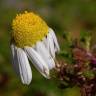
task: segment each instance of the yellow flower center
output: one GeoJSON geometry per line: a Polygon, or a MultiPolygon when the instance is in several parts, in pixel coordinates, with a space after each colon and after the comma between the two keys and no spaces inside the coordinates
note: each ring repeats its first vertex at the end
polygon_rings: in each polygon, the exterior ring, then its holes
{"type": "Polygon", "coordinates": [[[42,40],[44,36],[45,37],[47,35],[48,31],[48,27],[46,23],[37,15],[31,12],[29,12],[25,11],[25,13],[17,15],[15,19],[13,20],[12,25],[13,32],[12,33],[12,42],[13,40],[16,45],[17,46],[23,48],[25,46],[31,46],[35,44],[37,43],[35,42],[42,40]]]}

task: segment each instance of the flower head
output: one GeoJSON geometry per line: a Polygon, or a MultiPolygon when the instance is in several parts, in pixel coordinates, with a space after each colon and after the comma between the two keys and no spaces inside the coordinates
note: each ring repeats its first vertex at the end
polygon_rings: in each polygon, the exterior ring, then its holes
{"type": "Polygon", "coordinates": [[[22,47],[23,48],[25,46],[31,46],[35,44],[37,43],[35,42],[42,40],[44,36],[46,36],[48,33],[48,27],[46,23],[37,15],[31,12],[29,12],[29,13],[25,11],[25,13],[17,15],[15,19],[14,19],[12,23],[12,27],[13,31],[12,36],[14,40],[14,42],[18,47],[22,47]]]}
{"type": "Polygon", "coordinates": [[[11,48],[13,60],[14,70],[15,68],[16,72],[20,77],[23,84],[30,84],[30,83],[32,79],[32,72],[28,59],[29,57],[29,59],[37,69],[44,77],[49,78],[49,73],[50,69],[54,68],[55,66],[54,57],[55,59],[55,53],[59,51],[60,50],[59,47],[56,36],[53,30],[50,28],[48,26],[39,16],[31,12],[24,11],[26,12],[25,13],[17,15],[15,19],[13,20],[12,25],[12,29],[13,31],[11,37],[11,48]]]}

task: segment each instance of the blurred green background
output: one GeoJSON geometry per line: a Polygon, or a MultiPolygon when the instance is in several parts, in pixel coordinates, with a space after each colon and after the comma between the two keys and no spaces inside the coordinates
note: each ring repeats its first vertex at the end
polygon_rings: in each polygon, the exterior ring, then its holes
{"type": "MultiPolygon", "coordinates": [[[[37,70],[32,66],[33,77],[32,82],[29,86],[23,85],[22,84],[19,77],[17,76],[16,75],[12,67],[11,57],[10,48],[10,34],[12,30],[11,27],[11,23],[13,19],[16,15],[18,13],[26,11],[24,10],[31,11],[32,11],[38,14],[46,21],[48,25],[54,29],[56,33],[61,49],[62,51],[65,46],[64,45],[63,35],[65,31],[66,33],[67,31],[72,33],[73,38],[78,38],[79,34],[79,32],[83,30],[90,31],[92,32],[92,44],[95,44],[96,40],[95,41],[96,31],[95,33],[96,27],[96,0],[0,0],[0,96],[79,96],[78,93],[78,88],[76,92],[72,91],[68,92],[68,90],[60,90],[58,87],[58,83],[53,80],[47,80],[41,76],[37,70]]],[[[70,90],[76,90],[76,88],[75,87],[70,90]]]]}

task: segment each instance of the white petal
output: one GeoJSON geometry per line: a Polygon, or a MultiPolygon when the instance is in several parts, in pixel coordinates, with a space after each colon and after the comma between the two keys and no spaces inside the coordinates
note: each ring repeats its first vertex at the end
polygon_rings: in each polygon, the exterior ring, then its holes
{"type": "Polygon", "coordinates": [[[50,55],[48,50],[46,48],[42,42],[37,42],[36,47],[35,46],[36,51],[40,54],[48,66],[50,70],[51,69],[55,67],[55,63],[53,59],[50,55]]]}
{"type": "Polygon", "coordinates": [[[55,48],[53,39],[51,34],[49,32],[47,39],[48,37],[48,39],[50,50],[51,55],[54,59],[55,57],[55,48]]]}
{"type": "Polygon", "coordinates": [[[54,43],[56,52],[59,52],[60,50],[60,49],[56,36],[54,32],[50,27],[49,30],[49,31],[53,38],[54,43]]]}
{"type": "Polygon", "coordinates": [[[55,58],[55,53],[54,44],[51,34],[48,33],[47,37],[43,39],[43,42],[45,46],[49,52],[52,57],[55,58]]]}
{"type": "Polygon", "coordinates": [[[11,48],[12,56],[14,57],[15,52],[14,51],[15,46],[12,44],[11,43],[11,48]]]}
{"type": "Polygon", "coordinates": [[[42,58],[33,48],[29,47],[26,47],[24,48],[29,58],[34,65],[41,74],[45,77],[49,79],[49,68],[48,67],[42,58]]]}
{"type": "Polygon", "coordinates": [[[47,39],[48,34],[43,40],[42,42],[43,42],[48,51],[49,51],[48,47],[49,48],[48,46],[47,39]]]}
{"type": "Polygon", "coordinates": [[[17,57],[19,66],[20,76],[23,84],[28,84],[26,85],[30,84],[30,83],[32,79],[32,73],[31,68],[29,64],[27,56],[23,50],[24,49],[18,48],[16,48],[17,52],[17,57]]]}
{"type": "Polygon", "coordinates": [[[11,44],[11,49],[12,57],[12,61],[13,67],[17,75],[20,75],[19,70],[19,66],[18,62],[17,57],[16,49],[14,44],[11,44]]]}

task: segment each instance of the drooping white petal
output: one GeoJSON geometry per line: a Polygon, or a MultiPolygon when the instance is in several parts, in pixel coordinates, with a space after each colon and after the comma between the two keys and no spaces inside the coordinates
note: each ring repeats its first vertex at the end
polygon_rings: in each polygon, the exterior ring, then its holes
{"type": "Polygon", "coordinates": [[[24,49],[26,52],[29,58],[34,65],[41,74],[45,77],[49,79],[49,68],[48,67],[40,55],[31,47],[25,47],[24,49]]]}
{"type": "Polygon", "coordinates": [[[49,31],[53,39],[55,47],[55,51],[58,52],[60,51],[60,49],[56,36],[54,32],[50,27],[49,30],[49,31]]]}
{"type": "Polygon", "coordinates": [[[44,39],[43,37],[43,41],[42,41],[45,46],[49,52],[49,50],[48,48],[50,47],[48,47],[47,38],[48,34],[44,39]]]}
{"type": "Polygon", "coordinates": [[[31,68],[29,64],[28,59],[26,53],[22,50],[24,49],[18,48],[16,48],[17,53],[17,57],[19,66],[20,76],[23,84],[28,84],[26,85],[30,84],[30,83],[32,79],[32,73],[31,68]]]}
{"type": "Polygon", "coordinates": [[[50,33],[48,33],[46,38],[44,38],[43,42],[45,46],[49,52],[52,57],[55,58],[55,52],[53,39],[50,33]]]}
{"type": "Polygon", "coordinates": [[[48,40],[50,49],[50,52],[53,58],[55,58],[55,48],[53,39],[51,34],[49,32],[48,36],[48,40]]]}
{"type": "Polygon", "coordinates": [[[37,42],[37,43],[35,48],[38,53],[39,53],[46,63],[48,65],[49,69],[51,69],[55,67],[55,63],[52,57],[50,56],[49,52],[44,45],[43,42],[37,42]]]}
{"type": "Polygon", "coordinates": [[[15,71],[17,75],[20,75],[19,68],[19,66],[17,58],[16,48],[14,44],[11,44],[11,48],[12,58],[12,64],[15,71]]]}

